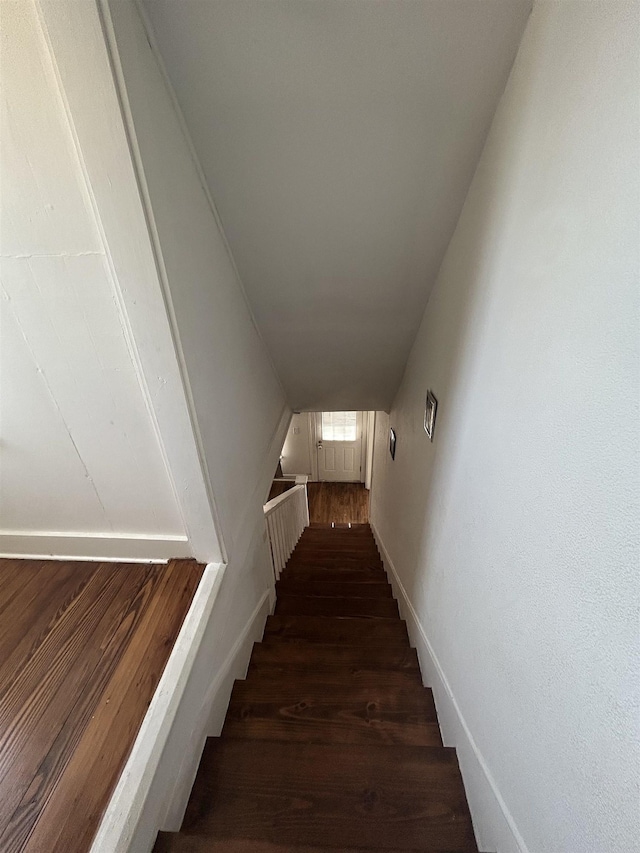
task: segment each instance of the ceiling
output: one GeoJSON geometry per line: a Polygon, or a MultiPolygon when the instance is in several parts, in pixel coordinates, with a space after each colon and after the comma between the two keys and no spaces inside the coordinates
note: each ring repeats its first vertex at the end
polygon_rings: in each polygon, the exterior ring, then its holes
{"type": "Polygon", "coordinates": [[[389,409],[398,386],[431,288],[456,223],[497,102],[503,90],[532,3],[528,0],[155,0],[143,0],[257,322],[294,410],[389,409]]]}

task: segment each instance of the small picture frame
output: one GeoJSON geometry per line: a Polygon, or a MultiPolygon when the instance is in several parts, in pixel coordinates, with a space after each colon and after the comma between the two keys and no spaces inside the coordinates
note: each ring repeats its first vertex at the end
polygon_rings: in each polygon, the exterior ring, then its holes
{"type": "Polygon", "coordinates": [[[392,459],[395,459],[396,447],[396,434],[393,428],[390,428],[389,435],[389,451],[392,459]]]}
{"type": "Polygon", "coordinates": [[[437,408],[437,400],[430,389],[427,393],[424,420],[424,428],[431,441],[433,441],[437,408]]]}

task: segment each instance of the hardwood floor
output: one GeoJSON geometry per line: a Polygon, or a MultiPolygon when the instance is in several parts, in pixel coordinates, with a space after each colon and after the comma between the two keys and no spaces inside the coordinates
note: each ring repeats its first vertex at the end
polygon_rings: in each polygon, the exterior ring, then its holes
{"type": "Polygon", "coordinates": [[[416,653],[409,645],[405,623],[400,618],[368,524],[345,529],[316,524],[305,531],[278,583],[276,611],[268,620],[262,643],[255,644],[246,679],[236,680],[221,737],[208,739],[180,833],[159,833],[154,853],[357,853],[427,851],[434,853],[478,853],[455,750],[443,747],[432,692],[422,686],[416,653]]]}
{"type": "Polygon", "coordinates": [[[0,560],[0,851],[6,853],[84,853],[88,850],[104,809],[132,745],[203,571],[203,567],[188,559],[161,565],[15,560],[0,560]]]}
{"type": "Polygon", "coordinates": [[[362,524],[367,523],[369,519],[369,493],[361,483],[353,483],[309,482],[307,486],[310,518],[311,523],[362,524]]]}

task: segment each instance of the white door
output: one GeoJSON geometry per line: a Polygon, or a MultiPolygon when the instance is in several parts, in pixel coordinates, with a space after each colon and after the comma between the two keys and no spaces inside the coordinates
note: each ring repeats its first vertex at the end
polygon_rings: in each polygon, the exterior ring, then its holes
{"type": "Polygon", "coordinates": [[[362,412],[323,412],[316,415],[318,470],[318,480],[323,481],[361,482],[362,420],[362,412]]]}

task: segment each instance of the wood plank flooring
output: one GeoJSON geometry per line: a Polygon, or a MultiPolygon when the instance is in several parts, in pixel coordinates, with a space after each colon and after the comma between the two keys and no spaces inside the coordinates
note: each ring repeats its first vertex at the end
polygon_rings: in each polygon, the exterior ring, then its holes
{"type": "Polygon", "coordinates": [[[246,679],[235,682],[222,734],[207,742],[180,833],[159,833],[154,853],[357,853],[427,851],[434,853],[478,853],[455,750],[443,747],[432,692],[422,686],[415,650],[409,646],[406,626],[400,618],[368,524],[345,529],[315,524],[306,530],[277,584],[276,614],[268,618],[262,643],[255,644],[246,679]]]}
{"type": "Polygon", "coordinates": [[[172,561],[169,565],[98,563],[62,561],[0,560],[0,851],[6,853],[84,853],[88,850],[104,809],[129,752],[204,569],[191,560],[172,561]]]}
{"type": "Polygon", "coordinates": [[[369,522],[369,493],[361,483],[308,482],[307,486],[310,518],[311,523],[330,524],[363,524],[369,522]]]}

